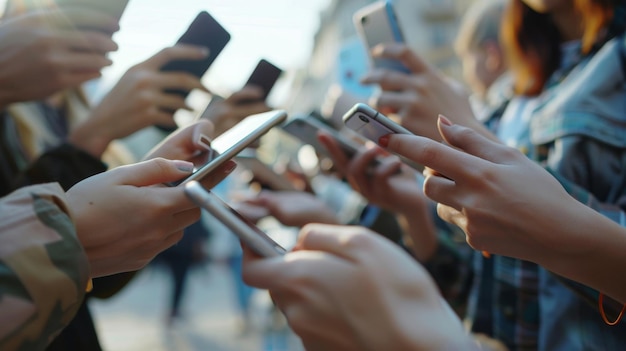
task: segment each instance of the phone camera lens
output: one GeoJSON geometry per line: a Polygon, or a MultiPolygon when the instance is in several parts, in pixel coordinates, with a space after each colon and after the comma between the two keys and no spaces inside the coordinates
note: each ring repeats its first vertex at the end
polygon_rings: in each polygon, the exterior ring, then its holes
{"type": "Polygon", "coordinates": [[[369,123],[369,119],[366,117],[362,115],[359,115],[360,120],[364,122],[365,123],[369,123]]]}
{"type": "Polygon", "coordinates": [[[367,17],[361,17],[361,24],[366,24],[367,20],[367,17]]]}

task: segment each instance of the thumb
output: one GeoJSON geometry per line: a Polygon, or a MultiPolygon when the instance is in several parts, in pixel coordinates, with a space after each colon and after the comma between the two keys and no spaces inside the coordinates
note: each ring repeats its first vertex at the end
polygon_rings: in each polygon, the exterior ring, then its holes
{"type": "Polygon", "coordinates": [[[199,46],[181,44],[177,44],[176,46],[165,48],[141,64],[143,66],[154,70],[158,70],[171,61],[182,60],[200,60],[208,57],[209,53],[208,48],[199,46]]]}
{"type": "Polygon", "coordinates": [[[169,160],[161,158],[157,158],[130,165],[117,168],[118,176],[118,181],[122,184],[140,187],[173,182],[181,179],[189,175],[193,172],[193,163],[179,160],[169,160]]]}

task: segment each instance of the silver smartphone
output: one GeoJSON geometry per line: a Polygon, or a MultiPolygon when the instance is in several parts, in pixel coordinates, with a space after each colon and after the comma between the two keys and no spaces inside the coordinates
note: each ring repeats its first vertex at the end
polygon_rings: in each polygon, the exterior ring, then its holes
{"type": "Polygon", "coordinates": [[[390,119],[368,105],[361,103],[357,103],[344,115],[343,120],[344,124],[350,129],[355,131],[366,138],[377,143],[382,136],[393,134],[405,134],[414,135],[410,131],[390,119]]]}
{"type": "Polygon", "coordinates": [[[372,66],[376,68],[385,68],[408,73],[410,72],[406,66],[399,61],[391,59],[381,58],[373,58],[371,55],[371,49],[380,44],[394,42],[404,43],[405,39],[391,1],[387,0],[385,1],[378,1],[368,5],[355,12],[353,19],[356,30],[363,44],[368,52],[372,66]]]}
{"type": "Polygon", "coordinates": [[[302,143],[310,145],[318,152],[328,157],[331,156],[325,146],[318,140],[317,135],[320,130],[332,136],[338,141],[342,149],[350,159],[355,154],[362,145],[359,143],[342,134],[333,128],[319,121],[315,117],[303,115],[296,116],[287,122],[282,126],[282,129],[302,142],[302,143]]]}
{"type": "Polygon", "coordinates": [[[260,256],[265,257],[274,257],[283,255],[288,251],[261,230],[253,223],[234,210],[217,196],[204,188],[201,184],[195,181],[190,181],[185,184],[184,189],[187,196],[196,204],[207,211],[232,231],[247,246],[260,256]]]}
{"type": "Polygon", "coordinates": [[[262,185],[266,186],[275,191],[298,191],[292,182],[283,175],[278,173],[268,165],[257,158],[256,152],[250,152],[245,150],[235,157],[235,161],[240,164],[251,172],[256,180],[262,185]]]}
{"type": "Polygon", "coordinates": [[[214,151],[212,155],[209,155],[208,161],[187,177],[170,185],[178,185],[186,183],[193,180],[199,180],[218,168],[221,165],[234,157],[257,140],[271,129],[285,120],[287,116],[286,112],[282,110],[275,110],[249,116],[216,138],[211,143],[211,147],[214,151]]]}
{"type": "MultiPolygon", "coordinates": [[[[345,124],[349,129],[353,130],[368,139],[378,144],[380,137],[391,134],[403,134],[414,135],[413,133],[390,119],[376,110],[365,104],[361,103],[357,103],[344,115],[343,120],[345,124]]],[[[424,166],[419,165],[412,161],[400,155],[398,155],[403,162],[409,166],[421,172],[424,166]]]]}

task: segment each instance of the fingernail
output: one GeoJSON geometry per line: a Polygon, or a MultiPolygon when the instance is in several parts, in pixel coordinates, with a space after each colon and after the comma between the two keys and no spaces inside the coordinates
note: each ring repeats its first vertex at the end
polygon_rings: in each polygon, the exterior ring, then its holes
{"type": "Polygon", "coordinates": [[[451,126],[453,125],[451,121],[444,116],[443,115],[439,115],[438,118],[440,123],[447,126],[451,126]]]}
{"type": "Polygon", "coordinates": [[[210,145],[211,143],[211,139],[206,135],[202,133],[200,133],[197,138],[197,144],[207,150],[212,150],[210,145]]]}
{"type": "Polygon", "coordinates": [[[388,147],[390,139],[390,135],[387,135],[380,137],[378,143],[380,146],[385,148],[388,147]]]}
{"type": "Polygon", "coordinates": [[[194,164],[190,162],[186,161],[179,160],[175,160],[173,161],[177,168],[179,170],[186,173],[190,173],[193,172],[194,168],[194,164]]]}
{"type": "Polygon", "coordinates": [[[231,161],[229,166],[228,167],[225,171],[226,173],[230,173],[236,169],[237,165],[237,163],[231,161]]]}

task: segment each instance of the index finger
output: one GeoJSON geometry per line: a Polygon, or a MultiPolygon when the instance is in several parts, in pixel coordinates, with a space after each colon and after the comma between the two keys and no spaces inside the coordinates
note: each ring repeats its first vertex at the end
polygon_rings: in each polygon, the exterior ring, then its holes
{"type": "Polygon", "coordinates": [[[163,49],[152,57],[140,64],[145,67],[157,70],[166,64],[173,61],[180,60],[200,60],[206,58],[209,54],[208,48],[199,46],[184,44],[177,44],[177,45],[163,49]]]}
{"type": "Polygon", "coordinates": [[[393,134],[389,136],[388,150],[403,156],[419,164],[432,169],[453,180],[466,177],[469,171],[478,167],[486,161],[474,156],[458,150],[444,144],[425,137],[410,135],[393,134]]]}
{"type": "Polygon", "coordinates": [[[407,45],[400,43],[386,43],[375,46],[372,50],[372,55],[375,57],[389,58],[401,61],[412,73],[421,73],[430,70],[430,66],[420,57],[411,50],[407,45]]]}

